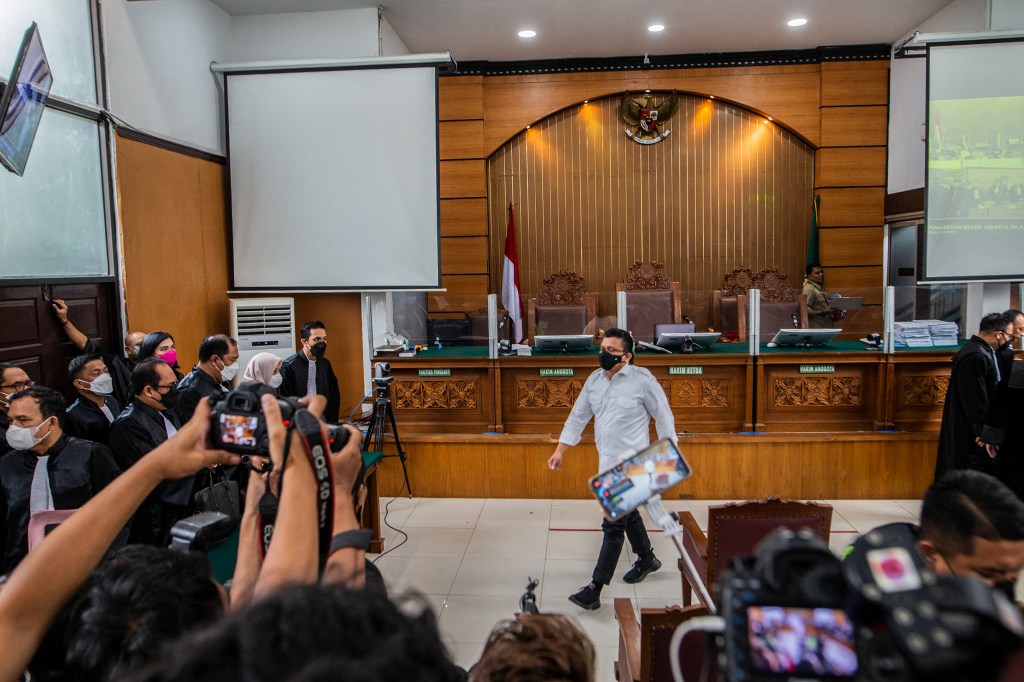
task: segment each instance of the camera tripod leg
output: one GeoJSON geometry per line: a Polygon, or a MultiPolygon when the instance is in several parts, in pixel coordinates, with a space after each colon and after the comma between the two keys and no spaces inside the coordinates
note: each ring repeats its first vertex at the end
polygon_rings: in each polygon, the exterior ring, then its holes
{"type": "Polygon", "coordinates": [[[661,528],[665,535],[672,539],[689,575],[690,581],[695,587],[699,597],[712,615],[717,615],[717,609],[704,582],[700,577],[692,560],[686,552],[681,541],[681,530],[675,518],[664,508],[660,495],[655,495],[645,502],[644,506],[650,518],[661,528]]]}
{"type": "Polygon", "coordinates": [[[406,454],[400,440],[395,414],[389,400],[386,406],[386,412],[391,424],[392,432],[396,444],[397,454],[402,466],[405,484],[410,500],[413,496],[408,471],[406,454]]]}

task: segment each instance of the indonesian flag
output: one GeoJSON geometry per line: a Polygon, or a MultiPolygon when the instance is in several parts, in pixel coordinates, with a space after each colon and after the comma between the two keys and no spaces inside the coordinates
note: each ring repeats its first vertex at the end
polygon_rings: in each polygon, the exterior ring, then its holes
{"type": "Polygon", "coordinates": [[[511,202],[508,209],[508,223],[505,246],[502,277],[501,301],[514,324],[513,342],[518,343],[524,338],[523,329],[524,309],[520,290],[516,235],[513,210],[511,202]]]}

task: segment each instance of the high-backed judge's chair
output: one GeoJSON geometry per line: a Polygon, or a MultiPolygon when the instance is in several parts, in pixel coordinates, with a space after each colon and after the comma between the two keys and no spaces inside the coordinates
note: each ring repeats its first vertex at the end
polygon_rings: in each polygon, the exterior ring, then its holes
{"type": "Polygon", "coordinates": [[[624,281],[616,284],[616,292],[626,292],[626,322],[635,339],[639,341],[653,342],[655,325],[668,323],[677,324],[681,322],[680,284],[669,280],[662,263],[651,261],[636,261],[629,269],[624,281]]]}
{"type": "MultiPolygon", "coordinates": [[[[670,643],[677,626],[691,618],[708,615],[708,608],[701,606],[681,607],[674,605],[657,608],[641,608],[638,620],[632,601],[627,598],[614,598],[615,616],[619,624],[619,646],[615,669],[616,679],[620,682],[668,682],[672,680],[670,643]]],[[[702,635],[695,633],[683,640],[679,655],[683,675],[686,680],[706,679],[701,677],[707,646],[702,635]]],[[[709,679],[715,678],[712,664],[709,679]]]]}
{"type": "Polygon", "coordinates": [[[542,291],[535,297],[528,299],[527,316],[529,335],[529,344],[533,344],[536,335],[551,335],[584,334],[589,322],[596,317],[597,307],[597,294],[588,292],[585,280],[573,271],[558,271],[544,281],[542,291]]]}
{"type": "Polygon", "coordinates": [[[763,340],[770,340],[780,328],[794,328],[793,320],[795,315],[801,329],[808,326],[806,300],[801,291],[790,287],[787,275],[780,273],[777,267],[768,267],[755,273],[749,268],[738,268],[725,275],[722,289],[714,293],[714,318],[724,337],[745,342],[748,336],[747,319],[747,309],[749,305],[749,289],[761,290],[761,306],[760,333],[763,340]]]}
{"type": "MultiPolygon", "coordinates": [[[[760,541],[777,528],[798,529],[808,527],[827,544],[829,540],[833,510],[830,504],[784,500],[769,497],[764,500],[709,506],[708,529],[706,536],[690,512],[679,512],[679,521],[682,528],[682,543],[710,594],[716,600],[717,580],[733,558],[750,556],[760,541]]],[[[701,593],[692,584],[683,560],[679,558],[678,565],[681,573],[683,604],[689,606],[692,592],[701,593]]]]}

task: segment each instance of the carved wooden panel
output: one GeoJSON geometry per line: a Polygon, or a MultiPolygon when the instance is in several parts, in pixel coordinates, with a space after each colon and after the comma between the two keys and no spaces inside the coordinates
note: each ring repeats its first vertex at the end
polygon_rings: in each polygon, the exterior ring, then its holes
{"type": "Polygon", "coordinates": [[[394,383],[396,408],[401,409],[477,409],[477,386],[475,381],[469,380],[430,380],[420,381],[398,380],[394,383]]]}
{"type": "Polygon", "coordinates": [[[723,378],[695,378],[675,379],[670,382],[662,380],[660,382],[667,395],[671,407],[676,408],[729,408],[728,396],[730,384],[729,379],[723,378]]]}
{"type": "Polygon", "coordinates": [[[583,381],[576,379],[526,379],[518,378],[516,382],[516,403],[519,408],[537,409],[556,408],[571,408],[582,388],[583,381]]]}
{"type": "Polygon", "coordinates": [[[710,407],[721,408],[728,407],[728,393],[729,383],[727,379],[709,378],[701,379],[701,392],[700,403],[702,407],[710,407]]]}
{"type": "Polygon", "coordinates": [[[862,402],[862,393],[861,376],[833,376],[825,377],[815,376],[813,377],[775,377],[773,384],[773,400],[775,407],[831,406],[860,406],[862,402]]]}
{"type": "Polygon", "coordinates": [[[662,290],[671,288],[671,283],[662,263],[654,261],[641,261],[637,260],[629,269],[624,281],[624,287],[627,291],[662,290]]]}
{"type": "Polygon", "coordinates": [[[537,296],[538,303],[544,305],[582,305],[585,301],[587,290],[585,280],[575,272],[569,271],[559,271],[543,281],[543,289],[537,296]]]}
{"type": "Polygon", "coordinates": [[[949,376],[907,376],[903,382],[902,404],[918,406],[938,406],[944,404],[949,381],[949,376]]]}
{"type": "Polygon", "coordinates": [[[722,296],[733,297],[740,295],[746,295],[750,289],[755,288],[761,290],[762,301],[769,302],[788,302],[795,301],[799,291],[788,286],[788,275],[780,273],[779,269],[775,267],[764,268],[755,274],[750,268],[745,267],[735,269],[727,274],[724,279],[722,289],[722,296]]]}

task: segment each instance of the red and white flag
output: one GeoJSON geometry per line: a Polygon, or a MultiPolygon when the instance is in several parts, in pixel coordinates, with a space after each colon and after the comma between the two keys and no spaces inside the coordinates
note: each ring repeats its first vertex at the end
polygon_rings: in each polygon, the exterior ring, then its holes
{"type": "Polygon", "coordinates": [[[501,300],[503,306],[508,313],[514,325],[513,341],[518,344],[524,337],[523,331],[524,309],[520,290],[519,277],[519,265],[517,253],[517,243],[513,210],[511,202],[508,209],[508,224],[505,245],[502,278],[501,300]]]}

